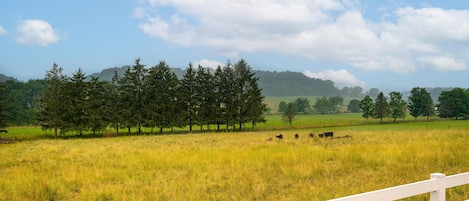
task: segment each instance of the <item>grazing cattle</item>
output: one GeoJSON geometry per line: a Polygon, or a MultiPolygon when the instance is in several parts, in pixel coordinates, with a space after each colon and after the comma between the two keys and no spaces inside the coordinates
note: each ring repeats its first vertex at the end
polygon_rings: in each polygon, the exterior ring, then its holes
{"type": "Polygon", "coordinates": [[[0,133],[7,133],[9,132],[5,129],[0,129],[0,133]]]}
{"type": "Polygon", "coordinates": [[[325,132],[324,135],[326,138],[331,137],[332,139],[333,135],[333,132],[325,132]]]}
{"type": "Polygon", "coordinates": [[[314,138],[314,133],[309,133],[309,137],[314,138]]]}
{"type": "Polygon", "coordinates": [[[295,135],[295,139],[298,139],[299,138],[299,134],[296,133],[295,135]]]}
{"type": "Polygon", "coordinates": [[[319,133],[319,137],[322,138],[324,137],[324,134],[321,133],[320,135],[319,133]]]}
{"type": "Polygon", "coordinates": [[[283,139],[283,136],[284,135],[280,134],[276,136],[276,138],[281,139],[283,139]]]}

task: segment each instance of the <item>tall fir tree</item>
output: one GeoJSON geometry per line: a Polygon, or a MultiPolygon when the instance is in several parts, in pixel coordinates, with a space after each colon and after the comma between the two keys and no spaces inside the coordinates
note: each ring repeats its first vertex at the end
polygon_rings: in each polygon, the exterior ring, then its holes
{"type": "Polygon", "coordinates": [[[183,117],[186,124],[189,125],[189,131],[192,132],[193,126],[196,120],[195,118],[196,110],[195,112],[196,106],[196,98],[195,100],[196,92],[196,72],[193,67],[191,62],[189,65],[181,81],[180,93],[181,99],[181,105],[183,112],[183,117]]]}
{"type": "Polygon", "coordinates": [[[383,93],[384,92],[380,92],[375,100],[374,109],[374,117],[380,119],[380,123],[384,122],[383,121],[383,118],[387,117],[389,114],[389,103],[388,103],[386,98],[383,93]]]}
{"type": "Polygon", "coordinates": [[[121,89],[120,84],[120,79],[118,74],[115,70],[109,87],[108,101],[107,99],[106,102],[110,105],[108,113],[109,117],[109,121],[111,122],[111,127],[113,127],[116,131],[117,136],[119,133],[119,129],[121,126],[123,121],[123,117],[125,113],[123,112],[125,107],[124,103],[120,89],[121,89]]]}
{"type": "Polygon", "coordinates": [[[147,71],[144,65],[140,64],[140,60],[141,59],[137,58],[134,65],[126,71],[123,77],[119,81],[120,90],[121,94],[120,93],[122,104],[122,118],[123,120],[122,125],[127,127],[129,134],[132,127],[137,127],[139,133],[141,133],[142,126],[145,124],[144,97],[143,85],[147,71]]]}
{"type": "Polygon", "coordinates": [[[243,124],[250,121],[254,121],[253,123],[259,122],[263,122],[262,113],[265,109],[265,105],[262,103],[263,98],[261,94],[261,91],[257,85],[257,77],[255,77],[255,74],[251,68],[245,60],[241,59],[234,65],[235,79],[235,91],[237,95],[235,100],[237,108],[237,113],[236,118],[238,125],[239,130],[243,130],[243,124]]]}
{"type": "MultiPolygon", "coordinates": [[[[248,100],[247,111],[248,121],[252,122],[251,123],[251,128],[254,129],[254,128],[257,124],[258,123],[263,123],[267,122],[263,115],[267,108],[265,103],[264,102],[264,98],[265,98],[262,94],[262,89],[260,88],[259,87],[257,82],[259,78],[253,76],[249,81],[249,86],[247,91],[248,95],[247,102],[248,100]]],[[[305,103],[305,108],[310,107],[306,102],[302,102],[305,103]]],[[[304,111],[308,110],[309,109],[305,109],[304,111]]]]}
{"type": "Polygon", "coordinates": [[[160,61],[160,63],[154,67],[150,68],[149,73],[145,82],[145,103],[146,119],[151,122],[148,122],[150,126],[156,126],[160,129],[160,133],[162,133],[164,128],[172,127],[178,125],[179,118],[178,114],[180,114],[177,95],[179,82],[175,74],[170,69],[168,65],[164,61],[160,61]]]}
{"type": "Polygon", "coordinates": [[[88,96],[86,100],[87,102],[86,111],[87,109],[87,118],[88,122],[87,125],[89,130],[94,134],[97,132],[103,131],[110,123],[112,119],[111,113],[112,103],[113,98],[110,95],[111,91],[111,86],[109,82],[99,81],[99,77],[91,77],[88,86],[88,96]]]}
{"type": "Polygon", "coordinates": [[[220,80],[218,87],[221,100],[219,100],[221,109],[220,109],[222,114],[221,121],[226,125],[225,130],[229,130],[230,125],[234,131],[235,127],[235,123],[238,122],[236,118],[238,113],[236,83],[236,78],[234,70],[230,62],[227,63],[223,68],[221,75],[220,80]]]}
{"type": "Polygon", "coordinates": [[[209,71],[209,70],[199,65],[197,70],[195,79],[196,81],[196,93],[195,97],[196,103],[196,118],[201,130],[203,130],[203,124],[208,126],[212,123],[214,123],[215,115],[215,103],[216,105],[215,98],[215,88],[213,80],[213,75],[209,71]]]}
{"type": "Polygon", "coordinates": [[[52,69],[46,71],[45,79],[47,83],[47,89],[38,100],[37,109],[37,115],[39,124],[41,125],[43,129],[54,129],[54,137],[57,138],[58,130],[64,127],[64,115],[68,106],[63,99],[64,92],[65,88],[66,78],[63,74],[63,69],[54,62],[52,69]]]}
{"type": "Polygon", "coordinates": [[[215,100],[215,115],[214,113],[215,118],[215,122],[217,126],[217,131],[220,131],[220,126],[224,123],[225,105],[225,96],[224,92],[225,92],[223,80],[223,71],[221,66],[218,66],[215,71],[214,76],[214,86],[215,92],[214,90],[215,100]]]}
{"type": "Polygon", "coordinates": [[[63,114],[67,115],[65,119],[66,125],[65,131],[76,131],[81,136],[83,132],[87,130],[89,121],[89,110],[87,102],[89,97],[88,96],[88,85],[85,74],[81,69],[78,69],[73,75],[70,80],[70,81],[66,83],[66,87],[65,92],[63,97],[63,101],[68,105],[66,112],[63,114]]]}

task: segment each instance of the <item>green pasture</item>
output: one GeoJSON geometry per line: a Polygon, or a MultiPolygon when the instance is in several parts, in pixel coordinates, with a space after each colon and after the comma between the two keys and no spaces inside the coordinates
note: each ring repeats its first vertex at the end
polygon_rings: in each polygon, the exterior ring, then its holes
{"type": "MultiPolygon", "coordinates": [[[[267,116],[269,122],[251,132],[215,132],[207,133],[167,132],[163,135],[150,134],[114,136],[110,128],[104,135],[77,137],[71,134],[53,140],[51,131],[44,131],[37,127],[10,127],[8,134],[1,135],[19,138],[14,144],[0,144],[0,167],[2,178],[0,182],[0,200],[205,200],[325,200],[404,184],[428,179],[431,173],[439,172],[450,175],[469,171],[469,125],[467,121],[445,120],[406,119],[393,123],[380,124],[375,120],[367,121],[355,114],[331,115],[298,115],[292,129],[280,119],[280,115],[267,116]],[[334,131],[335,139],[309,138],[306,133],[334,131]],[[274,137],[281,132],[284,136],[284,140],[278,140],[274,137]],[[353,138],[337,138],[346,134],[353,138]],[[299,139],[294,138],[295,133],[301,134],[299,139]]],[[[447,190],[447,200],[456,201],[469,199],[469,184],[447,190]]],[[[429,200],[429,195],[425,194],[404,200],[429,200]]]]}

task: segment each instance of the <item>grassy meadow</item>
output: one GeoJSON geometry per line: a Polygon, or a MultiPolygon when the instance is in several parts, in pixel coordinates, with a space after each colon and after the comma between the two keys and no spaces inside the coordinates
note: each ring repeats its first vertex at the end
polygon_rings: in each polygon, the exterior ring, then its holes
{"type": "MultiPolygon", "coordinates": [[[[55,140],[50,138],[50,132],[31,127],[10,128],[8,135],[21,139],[13,144],[0,144],[0,200],[325,200],[369,191],[428,179],[431,173],[439,172],[450,175],[469,171],[469,125],[467,121],[414,121],[379,125],[372,122],[365,123],[356,116],[346,114],[317,117],[300,116],[293,129],[285,129],[278,116],[269,116],[271,122],[257,132],[180,134],[124,136],[105,138],[62,138],[55,140]],[[354,138],[329,139],[308,138],[306,133],[333,130],[335,136],[349,135],[354,138]],[[275,131],[267,130],[269,125],[282,127],[275,131]],[[284,134],[284,140],[274,139],[279,132],[284,134]],[[296,140],[293,136],[296,132],[301,136],[296,140]]],[[[469,200],[469,184],[447,190],[447,200],[469,200]]],[[[429,195],[422,195],[404,200],[429,200],[429,195]]]]}

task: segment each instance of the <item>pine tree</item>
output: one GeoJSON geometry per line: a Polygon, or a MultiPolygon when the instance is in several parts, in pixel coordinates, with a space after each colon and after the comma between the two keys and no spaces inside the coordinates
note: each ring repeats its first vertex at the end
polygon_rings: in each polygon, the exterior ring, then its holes
{"type": "Polygon", "coordinates": [[[263,102],[263,96],[261,95],[261,91],[257,85],[258,78],[256,78],[254,73],[251,68],[246,62],[246,61],[242,59],[234,65],[235,81],[235,89],[236,97],[235,101],[237,109],[236,119],[239,126],[239,130],[243,130],[243,124],[250,121],[254,121],[253,124],[257,122],[261,122],[264,120],[261,116],[263,111],[265,111],[265,105],[261,102],[263,102]]]}
{"type": "Polygon", "coordinates": [[[80,136],[88,129],[88,125],[89,121],[88,116],[89,111],[87,102],[89,97],[88,96],[88,84],[85,79],[86,77],[82,70],[78,69],[76,73],[74,73],[70,81],[66,83],[66,87],[63,99],[67,106],[67,111],[63,114],[67,117],[64,119],[66,123],[66,131],[77,131],[80,136]]]}
{"type": "Polygon", "coordinates": [[[221,110],[222,115],[221,119],[226,126],[225,130],[228,130],[231,125],[235,130],[234,124],[238,121],[235,120],[238,114],[236,83],[235,73],[230,62],[227,62],[226,66],[223,68],[220,79],[220,83],[218,85],[218,91],[221,96],[219,99],[221,110]]]}
{"type": "Polygon", "coordinates": [[[128,132],[130,133],[130,127],[137,127],[139,133],[141,133],[141,129],[145,122],[144,99],[143,83],[147,72],[144,65],[140,64],[140,59],[136,59],[134,65],[126,71],[123,77],[119,81],[120,90],[121,94],[120,95],[122,103],[122,116],[121,116],[123,120],[122,125],[128,128],[128,132]]]}
{"type": "Polygon", "coordinates": [[[223,77],[223,71],[221,66],[218,66],[214,74],[214,85],[215,93],[214,91],[215,97],[215,115],[214,113],[215,118],[215,122],[217,125],[217,131],[220,131],[220,127],[224,122],[224,116],[226,111],[225,102],[225,92],[224,85],[225,85],[223,77]]]}
{"type": "Polygon", "coordinates": [[[37,115],[39,123],[43,129],[54,129],[54,137],[57,138],[58,130],[64,127],[64,114],[67,106],[63,100],[64,90],[66,79],[62,72],[64,70],[55,63],[54,62],[52,69],[47,71],[46,72],[45,80],[47,81],[47,89],[43,95],[38,99],[37,110],[37,115]]]}
{"type": "MultiPolygon", "coordinates": [[[[247,107],[247,111],[248,121],[250,121],[252,125],[252,130],[256,125],[258,123],[262,123],[266,122],[265,117],[264,119],[263,114],[266,110],[266,104],[264,104],[264,98],[265,98],[262,94],[262,89],[258,86],[257,82],[259,78],[253,76],[249,81],[249,86],[247,92],[248,96],[247,100],[248,104],[247,107]]],[[[307,111],[308,109],[306,108],[310,107],[309,103],[306,99],[305,102],[305,106],[304,104],[305,109],[302,111],[307,111]]]]}
{"type": "Polygon", "coordinates": [[[150,68],[148,76],[145,82],[145,103],[146,119],[150,120],[149,124],[152,126],[156,126],[160,129],[160,133],[162,133],[164,128],[172,127],[178,125],[178,113],[180,113],[178,103],[178,99],[177,95],[179,82],[176,76],[170,69],[168,65],[163,60],[157,65],[151,68],[150,68]]]}
{"type": "Polygon", "coordinates": [[[374,108],[374,117],[380,119],[380,123],[382,123],[383,118],[387,117],[389,113],[389,105],[386,98],[383,93],[384,92],[380,92],[377,97],[375,101],[374,108]]]}
{"type": "Polygon", "coordinates": [[[119,132],[119,128],[120,128],[123,121],[123,111],[122,113],[124,107],[125,108],[121,94],[120,79],[118,75],[117,71],[114,71],[114,74],[112,78],[111,83],[109,86],[108,94],[108,98],[106,101],[109,106],[109,112],[108,110],[109,120],[112,124],[111,126],[116,129],[116,133],[118,136],[119,132]]]}
{"type": "Polygon", "coordinates": [[[114,103],[110,102],[113,100],[109,93],[111,88],[108,82],[99,81],[99,77],[91,77],[91,80],[89,81],[88,88],[86,112],[88,122],[87,123],[88,128],[95,134],[96,132],[103,131],[109,124],[111,120],[111,108],[114,103]]]}
{"type": "Polygon", "coordinates": [[[215,122],[215,110],[216,105],[215,98],[215,88],[213,79],[213,75],[209,71],[209,70],[199,65],[197,70],[195,79],[196,87],[195,86],[196,93],[195,97],[196,107],[196,118],[201,130],[203,129],[202,125],[206,125],[209,127],[210,124],[215,122]]]}
{"type": "Polygon", "coordinates": [[[189,131],[192,132],[192,128],[195,122],[196,106],[195,99],[196,91],[195,86],[196,88],[196,79],[195,81],[196,74],[194,69],[191,63],[190,63],[185,74],[184,75],[182,80],[181,81],[181,86],[180,91],[182,106],[181,105],[183,112],[185,121],[189,126],[189,131]]]}

